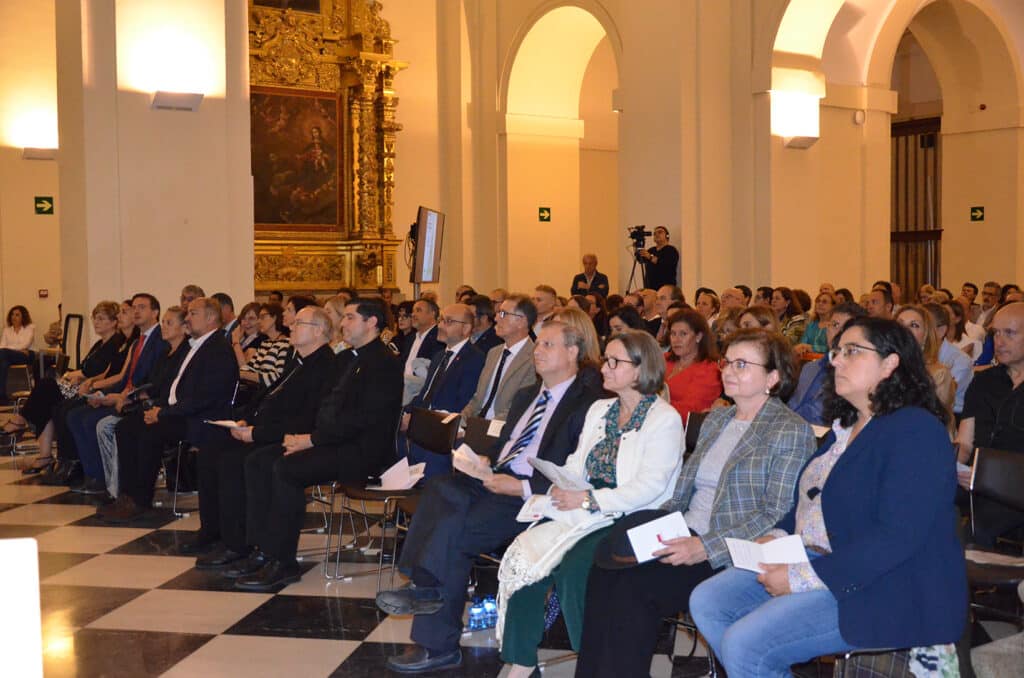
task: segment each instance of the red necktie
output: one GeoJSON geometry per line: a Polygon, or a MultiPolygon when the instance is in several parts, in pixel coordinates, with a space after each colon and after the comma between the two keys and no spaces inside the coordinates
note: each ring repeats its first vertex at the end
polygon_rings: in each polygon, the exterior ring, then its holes
{"type": "Polygon", "coordinates": [[[135,345],[130,365],[128,375],[127,388],[130,390],[133,386],[133,377],[146,336],[144,334],[140,336],[135,345]]]}

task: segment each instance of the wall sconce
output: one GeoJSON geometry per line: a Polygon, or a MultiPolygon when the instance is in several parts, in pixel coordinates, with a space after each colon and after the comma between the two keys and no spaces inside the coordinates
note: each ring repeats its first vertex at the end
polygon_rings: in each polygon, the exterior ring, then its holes
{"type": "Polygon", "coordinates": [[[164,110],[196,112],[205,96],[201,93],[188,93],[157,91],[154,95],[151,108],[155,110],[164,110]]]}
{"type": "Polygon", "coordinates": [[[22,153],[22,159],[27,160],[57,160],[58,148],[42,148],[24,147],[22,153]]]}
{"type": "Polygon", "coordinates": [[[770,94],[771,117],[771,135],[782,137],[785,146],[789,148],[807,149],[820,138],[820,95],[803,92],[772,90],[770,94]]]}

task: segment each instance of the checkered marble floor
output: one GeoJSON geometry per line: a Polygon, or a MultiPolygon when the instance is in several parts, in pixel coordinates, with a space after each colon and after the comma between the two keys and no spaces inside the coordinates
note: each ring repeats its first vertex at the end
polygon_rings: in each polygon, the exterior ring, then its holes
{"type": "MultiPolygon", "coordinates": [[[[323,515],[311,504],[308,523],[311,529],[299,542],[305,571],[301,581],[269,594],[238,592],[219,573],[194,570],[194,559],[180,556],[176,549],[198,526],[198,514],[176,520],[168,508],[155,508],[141,524],[113,528],[95,519],[95,498],[76,494],[61,487],[47,487],[21,475],[9,458],[0,463],[0,538],[31,537],[38,541],[45,672],[46,677],[176,676],[194,678],[241,675],[255,677],[387,676],[384,660],[409,643],[410,617],[389,616],[376,608],[373,600],[377,586],[376,562],[348,550],[341,565],[345,580],[327,581],[321,569],[325,535],[314,532],[323,515]]],[[[492,631],[480,631],[463,635],[464,666],[438,675],[488,678],[505,675],[492,631]]],[[[667,635],[652,665],[653,677],[702,675],[707,660],[670,657],[667,635]]],[[[567,654],[569,646],[561,621],[548,634],[540,653],[543,659],[567,654]]],[[[573,675],[575,661],[549,666],[543,674],[553,678],[573,675]]],[[[689,636],[678,634],[673,655],[689,651],[689,636]]]]}

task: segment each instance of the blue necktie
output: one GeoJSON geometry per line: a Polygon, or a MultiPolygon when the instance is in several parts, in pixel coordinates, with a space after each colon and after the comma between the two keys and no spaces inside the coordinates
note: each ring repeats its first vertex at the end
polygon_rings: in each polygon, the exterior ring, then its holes
{"type": "Polygon", "coordinates": [[[525,427],[506,456],[497,463],[494,470],[500,470],[508,467],[513,460],[526,449],[536,435],[545,412],[547,404],[551,397],[550,391],[544,390],[537,401],[525,427]]]}

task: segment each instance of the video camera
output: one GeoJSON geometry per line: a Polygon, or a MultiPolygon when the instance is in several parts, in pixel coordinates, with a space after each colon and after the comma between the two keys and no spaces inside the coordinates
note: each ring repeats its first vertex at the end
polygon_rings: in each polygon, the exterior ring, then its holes
{"type": "Polygon", "coordinates": [[[646,230],[646,225],[635,225],[626,229],[634,251],[634,255],[638,255],[638,253],[645,249],[646,242],[646,238],[653,235],[652,231],[646,230]]]}

